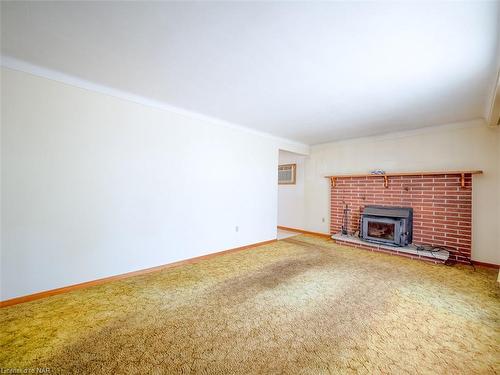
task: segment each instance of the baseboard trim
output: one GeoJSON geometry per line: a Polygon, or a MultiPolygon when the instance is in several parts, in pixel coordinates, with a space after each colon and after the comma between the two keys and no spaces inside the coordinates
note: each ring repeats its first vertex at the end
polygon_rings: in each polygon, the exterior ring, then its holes
{"type": "Polygon", "coordinates": [[[500,269],[500,265],[496,264],[489,263],[472,260],[472,263],[475,265],[490,268],[496,269],[500,269]]]}
{"type": "Polygon", "coordinates": [[[317,232],[309,231],[301,229],[293,228],[282,226],[277,226],[278,230],[279,229],[296,232],[299,233],[315,235],[323,237],[331,238],[331,235],[329,234],[317,232]]]}
{"type": "Polygon", "coordinates": [[[135,276],[142,275],[170,268],[196,263],[200,261],[210,259],[219,256],[241,251],[275,242],[278,240],[274,239],[244,246],[221,251],[200,256],[162,265],[130,272],[89,281],[49,290],[5,300],[0,302],[0,308],[6,307],[18,304],[32,301],[72,291],[102,284],[135,276]]]}

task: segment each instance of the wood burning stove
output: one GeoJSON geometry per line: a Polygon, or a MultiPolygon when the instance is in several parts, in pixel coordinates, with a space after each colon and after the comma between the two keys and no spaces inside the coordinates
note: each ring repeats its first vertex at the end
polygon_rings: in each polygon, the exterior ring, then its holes
{"type": "Polygon", "coordinates": [[[403,207],[367,206],[366,206],[362,214],[360,226],[360,235],[361,239],[371,242],[380,243],[397,246],[406,246],[412,242],[413,212],[413,208],[403,207]]]}

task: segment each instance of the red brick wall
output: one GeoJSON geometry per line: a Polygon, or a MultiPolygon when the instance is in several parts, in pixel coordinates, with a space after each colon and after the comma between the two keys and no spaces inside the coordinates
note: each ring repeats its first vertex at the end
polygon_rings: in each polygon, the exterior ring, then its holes
{"type": "MultiPolygon", "coordinates": [[[[343,220],[343,210],[346,203],[350,210],[348,214],[349,220],[349,234],[359,230],[360,220],[360,215],[365,205],[375,205],[413,207],[414,212],[413,235],[413,244],[421,243],[444,246],[461,251],[465,256],[470,257],[471,253],[472,205],[472,174],[465,174],[465,187],[461,187],[461,175],[407,176],[396,176],[388,178],[388,187],[384,189],[384,178],[379,176],[361,177],[345,177],[336,179],[336,186],[331,188],[331,210],[330,233],[334,234],[341,231],[343,220]]],[[[451,251],[450,259],[465,261],[458,251],[451,251]]]]}

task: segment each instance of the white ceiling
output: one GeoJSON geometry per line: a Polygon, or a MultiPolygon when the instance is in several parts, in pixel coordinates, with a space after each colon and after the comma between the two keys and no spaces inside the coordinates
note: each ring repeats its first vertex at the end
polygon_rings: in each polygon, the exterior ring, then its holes
{"type": "Polygon", "coordinates": [[[495,77],[498,36],[498,1],[430,2],[412,2],[110,2],[1,2],[1,54],[116,89],[279,136],[310,144],[472,119],[483,116],[495,77]]]}

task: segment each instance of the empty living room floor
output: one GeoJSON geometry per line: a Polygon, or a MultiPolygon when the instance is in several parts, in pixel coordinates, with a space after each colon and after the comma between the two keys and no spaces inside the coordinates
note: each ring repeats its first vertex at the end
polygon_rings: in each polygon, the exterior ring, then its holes
{"type": "Polygon", "coordinates": [[[300,235],[256,248],[219,256],[206,260],[1,309],[0,368],[50,368],[52,373],[118,373],[293,374],[361,373],[492,374],[500,372],[499,344],[500,340],[500,305],[494,270],[479,269],[475,272],[466,266],[450,267],[340,246],[327,239],[305,235],[300,235]]]}

